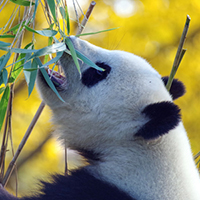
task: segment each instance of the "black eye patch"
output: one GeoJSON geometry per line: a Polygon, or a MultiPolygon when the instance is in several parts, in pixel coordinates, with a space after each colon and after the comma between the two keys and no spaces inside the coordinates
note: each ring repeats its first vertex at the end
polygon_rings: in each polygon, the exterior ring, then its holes
{"type": "Polygon", "coordinates": [[[95,69],[91,67],[86,70],[82,73],[82,79],[81,79],[83,84],[88,87],[89,87],[89,88],[93,86],[107,77],[111,70],[111,67],[108,65],[104,63],[97,62],[96,65],[106,70],[104,71],[100,71],[95,69]]]}

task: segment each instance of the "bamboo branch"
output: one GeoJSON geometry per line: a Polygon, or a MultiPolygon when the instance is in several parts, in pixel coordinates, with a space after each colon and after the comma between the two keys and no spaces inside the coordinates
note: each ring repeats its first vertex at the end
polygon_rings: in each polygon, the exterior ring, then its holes
{"type": "Polygon", "coordinates": [[[29,137],[31,132],[35,125],[37,121],[45,106],[44,102],[42,102],[39,107],[36,113],[27,130],[17,150],[11,162],[10,163],[3,180],[2,183],[3,186],[7,186],[6,185],[13,170],[16,164],[16,161],[26,142],[29,137]]]}
{"type": "Polygon", "coordinates": [[[179,66],[182,59],[186,51],[183,47],[186,37],[189,27],[190,21],[191,20],[188,14],[186,20],[186,21],[182,34],[179,44],[176,55],[174,61],[173,65],[168,81],[166,85],[167,90],[169,91],[171,87],[171,85],[173,81],[173,79],[179,66]]]}
{"type": "Polygon", "coordinates": [[[96,5],[96,2],[94,1],[93,0],[90,4],[90,5],[82,21],[81,26],[79,26],[79,28],[76,34],[77,35],[81,34],[81,33],[85,27],[86,24],[93,10],[95,5],[96,5]]]}

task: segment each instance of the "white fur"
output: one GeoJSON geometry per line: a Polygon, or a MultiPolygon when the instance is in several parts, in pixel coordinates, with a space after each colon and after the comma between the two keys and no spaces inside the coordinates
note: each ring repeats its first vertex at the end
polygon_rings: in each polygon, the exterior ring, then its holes
{"type": "MultiPolygon", "coordinates": [[[[107,78],[89,89],[81,83],[80,77],[71,57],[67,55],[61,58],[61,62],[67,78],[67,83],[65,89],[59,93],[66,102],[66,103],[61,102],[55,94],[46,85],[39,77],[37,80],[41,95],[45,102],[49,105],[53,112],[53,120],[60,132],[59,138],[67,141],[67,145],[73,149],[82,148],[103,154],[102,161],[97,165],[87,167],[88,171],[98,178],[110,182],[126,192],[136,199],[141,200],[200,200],[200,181],[198,173],[193,160],[189,142],[184,128],[181,123],[176,128],[160,138],[155,140],[147,141],[134,137],[137,132],[148,120],[141,112],[148,104],[164,101],[172,101],[171,95],[167,92],[159,74],[143,59],[135,55],[121,51],[109,51],[95,46],[87,42],[71,36],[74,47],[94,62],[104,62],[112,68],[110,73],[107,78]]],[[[80,62],[82,72],[89,67],[84,63],[80,62]]]]}

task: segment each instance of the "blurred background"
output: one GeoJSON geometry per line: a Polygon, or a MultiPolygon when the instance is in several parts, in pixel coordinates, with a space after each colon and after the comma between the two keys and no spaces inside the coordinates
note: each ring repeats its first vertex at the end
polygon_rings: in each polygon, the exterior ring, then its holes
{"type": "MultiPolygon", "coordinates": [[[[142,0],[96,0],[97,3],[87,24],[84,32],[92,32],[118,27],[118,29],[109,32],[83,37],[81,38],[89,41],[94,44],[110,50],[121,50],[128,51],[143,57],[163,76],[169,75],[175,56],[187,15],[191,16],[191,23],[185,45],[187,51],[175,76],[185,84],[187,92],[184,96],[174,102],[181,107],[182,118],[189,137],[194,155],[200,151],[200,62],[200,0],[189,1],[185,0],[156,0],[152,1],[142,0]]],[[[17,167],[18,191],[20,195],[33,193],[37,188],[38,179],[46,180],[50,173],[64,172],[64,149],[56,138],[50,136],[55,128],[50,124],[51,112],[46,106],[40,118],[18,160],[17,167]]],[[[36,87],[28,99],[28,89],[22,73],[15,85],[14,101],[13,102],[12,126],[14,149],[16,150],[34,115],[41,102],[36,87]]],[[[0,27],[3,27],[8,20],[15,6],[11,1],[7,1],[5,6],[0,13],[0,27]]],[[[37,11],[35,29],[40,30],[48,27],[41,4],[37,11]]],[[[77,24],[74,21],[76,17],[72,1],[68,0],[67,3],[69,10],[71,30],[71,35],[76,33],[77,24]]],[[[75,154],[76,153],[69,151],[69,168],[71,169],[80,164],[82,159],[75,154]]],[[[38,49],[48,45],[47,38],[37,35],[35,37],[35,48],[38,49]]],[[[85,14],[90,2],[90,0],[77,0],[85,14]]],[[[32,40],[32,34],[29,32],[25,32],[22,48],[32,40]]],[[[15,175],[13,175],[7,186],[9,190],[14,191],[16,186],[15,179],[15,175]]],[[[7,164],[12,159],[12,155],[10,151],[7,154],[7,164]]],[[[4,39],[5,42],[13,42],[9,39],[4,39]]],[[[0,56],[6,53],[0,50],[0,56]]],[[[0,135],[0,140],[2,140],[2,131],[0,135]]],[[[80,11],[80,20],[81,22],[82,16],[80,11]]],[[[18,24],[17,19],[13,25],[18,24]]]]}

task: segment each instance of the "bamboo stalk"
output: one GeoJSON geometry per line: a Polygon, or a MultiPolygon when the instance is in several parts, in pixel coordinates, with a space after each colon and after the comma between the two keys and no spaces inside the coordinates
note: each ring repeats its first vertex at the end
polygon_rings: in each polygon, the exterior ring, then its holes
{"type": "Polygon", "coordinates": [[[78,30],[76,34],[77,35],[81,34],[81,33],[85,27],[86,24],[93,10],[95,5],[96,5],[96,2],[94,1],[93,0],[90,4],[90,5],[81,23],[81,25],[80,25],[78,30]]]}
{"type": "Polygon", "coordinates": [[[190,18],[188,14],[187,16],[184,28],[182,34],[179,44],[176,55],[174,61],[170,75],[168,81],[166,85],[167,90],[169,91],[171,87],[171,85],[173,81],[173,79],[179,66],[182,59],[186,51],[183,47],[186,37],[188,31],[191,18],[190,18]]]}
{"type": "Polygon", "coordinates": [[[16,164],[16,161],[25,144],[31,133],[31,132],[35,125],[37,121],[45,106],[44,102],[42,102],[39,107],[36,113],[27,130],[19,146],[18,147],[18,148],[11,162],[10,163],[3,180],[2,183],[3,186],[7,186],[6,185],[13,170],[16,164]]]}

